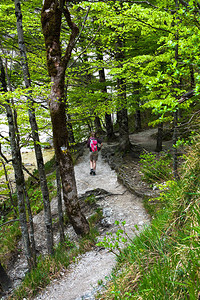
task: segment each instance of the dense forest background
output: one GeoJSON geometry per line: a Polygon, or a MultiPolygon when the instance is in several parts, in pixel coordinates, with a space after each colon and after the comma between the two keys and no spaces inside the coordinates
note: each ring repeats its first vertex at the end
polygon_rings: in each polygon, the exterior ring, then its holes
{"type": "MultiPolygon", "coordinates": [[[[118,141],[118,151],[123,155],[135,152],[128,135],[152,127],[158,128],[156,151],[161,153],[163,138],[173,138],[173,158],[171,167],[174,183],[180,180],[179,164],[179,148],[198,143],[199,99],[200,88],[199,53],[200,2],[194,0],[188,1],[179,0],[153,1],[92,1],[36,0],[31,2],[24,0],[5,0],[0,6],[0,117],[1,125],[5,125],[9,131],[0,133],[0,175],[7,179],[0,183],[1,228],[9,233],[14,230],[13,246],[22,235],[24,249],[30,270],[35,268],[37,264],[35,248],[33,222],[33,197],[24,178],[24,172],[29,172],[22,163],[21,152],[22,147],[34,148],[37,162],[37,174],[30,174],[39,181],[45,217],[47,247],[49,255],[54,255],[54,246],[52,228],[52,219],[50,207],[51,192],[46,175],[42,149],[49,146],[52,139],[55,152],[57,193],[60,205],[59,210],[60,241],[64,242],[64,214],[61,203],[61,185],[67,217],[78,235],[85,236],[90,233],[90,224],[80,209],[73,166],[73,154],[77,144],[84,142],[92,129],[107,142],[118,141]],[[11,168],[15,176],[14,184],[9,182],[9,172],[11,168]],[[45,132],[46,142],[40,141],[45,132]],[[12,222],[19,219],[19,223],[12,222]]],[[[0,271],[3,289],[10,285],[6,273],[6,260],[2,257],[11,250],[2,246],[0,271]]]]}

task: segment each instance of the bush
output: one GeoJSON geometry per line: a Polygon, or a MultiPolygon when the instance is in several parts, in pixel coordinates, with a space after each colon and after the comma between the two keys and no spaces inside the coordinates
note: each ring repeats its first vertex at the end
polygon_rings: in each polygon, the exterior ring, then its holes
{"type": "Polygon", "coordinates": [[[142,178],[148,182],[148,183],[152,183],[164,180],[168,180],[171,178],[172,170],[171,166],[172,164],[172,157],[170,153],[168,152],[161,152],[157,158],[157,154],[154,154],[150,152],[151,153],[144,153],[140,155],[140,159],[141,167],[142,178]]]}

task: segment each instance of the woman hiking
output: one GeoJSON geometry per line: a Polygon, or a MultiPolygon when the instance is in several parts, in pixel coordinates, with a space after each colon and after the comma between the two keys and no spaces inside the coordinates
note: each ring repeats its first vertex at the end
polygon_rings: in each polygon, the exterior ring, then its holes
{"type": "Polygon", "coordinates": [[[96,163],[98,159],[98,151],[100,151],[102,147],[102,141],[98,138],[96,136],[95,132],[92,131],[90,134],[90,137],[87,142],[87,146],[90,150],[90,175],[96,175],[96,163]],[[98,146],[99,145],[101,146],[98,146]]]}

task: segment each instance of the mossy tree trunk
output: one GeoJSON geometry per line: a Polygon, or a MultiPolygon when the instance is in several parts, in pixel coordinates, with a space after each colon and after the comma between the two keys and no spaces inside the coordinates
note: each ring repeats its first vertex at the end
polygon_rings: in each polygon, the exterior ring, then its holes
{"type": "Polygon", "coordinates": [[[44,3],[41,14],[41,20],[47,55],[47,62],[48,72],[52,83],[49,104],[53,133],[53,139],[56,156],[59,163],[63,192],[64,202],[69,219],[76,233],[83,235],[89,233],[89,225],[80,208],[78,200],[74,169],[69,147],[66,114],[66,104],[64,91],[65,75],[66,68],[71,56],[72,50],[75,44],[75,40],[79,31],[77,26],[72,22],[70,14],[65,1],[49,0],[45,0],[44,3]],[[64,55],[62,56],[60,43],[61,23],[63,13],[71,30],[71,34],[64,55]]]}

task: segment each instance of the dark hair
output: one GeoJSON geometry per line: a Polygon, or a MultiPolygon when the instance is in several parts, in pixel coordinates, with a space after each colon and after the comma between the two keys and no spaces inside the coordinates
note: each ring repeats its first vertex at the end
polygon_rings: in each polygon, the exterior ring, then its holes
{"type": "Polygon", "coordinates": [[[93,130],[90,134],[91,137],[96,137],[96,134],[93,130]]]}

